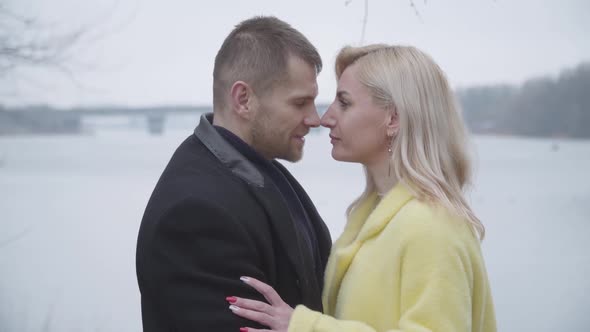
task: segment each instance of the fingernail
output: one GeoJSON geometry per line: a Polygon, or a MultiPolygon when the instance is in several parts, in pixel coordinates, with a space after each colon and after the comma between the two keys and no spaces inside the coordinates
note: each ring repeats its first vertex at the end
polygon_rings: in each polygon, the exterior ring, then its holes
{"type": "Polygon", "coordinates": [[[240,328],[240,332],[248,332],[248,328],[242,327],[240,328]]]}
{"type": "Polygon", "coordinates": [[[240,276],[240,280],[241,280],[246,283],[248,283],[250,280],[250,278],[242,276],[241,278],[240,276]]]}
{"type": "Polygon", "coordinates": [[[234,311],[238,311],[239,309],[240,308],[234,305],[230,305],[229,308],[230,310],[234,311]]]}
{"type": "Polygon", "coordinates": [[[237,300],[237,298],[232,296],[233,297],[226,297],[226,301],[228,301],[230,303],[235,303],[237,300]]]}

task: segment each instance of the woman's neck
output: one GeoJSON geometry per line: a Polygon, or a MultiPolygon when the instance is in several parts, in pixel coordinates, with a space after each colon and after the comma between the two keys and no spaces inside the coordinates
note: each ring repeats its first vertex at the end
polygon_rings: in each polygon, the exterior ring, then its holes
{"type": "Polygon", "coordinates": [[[386,155],[386,157],[380,160],[365,166],[369,175],[372,179],[375,185],[375,189],[378,195],[382,197],[388,192],[396,185],[398,181],[391,168],[390,162],[391,163],[389,155],[386,155]]]}

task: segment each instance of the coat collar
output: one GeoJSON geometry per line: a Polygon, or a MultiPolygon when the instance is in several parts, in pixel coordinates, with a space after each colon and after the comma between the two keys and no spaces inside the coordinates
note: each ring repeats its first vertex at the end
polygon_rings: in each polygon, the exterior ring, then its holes
{"type": "Polygon", "coordinates": [[[331,256],[326,269],[325,278],[325,289],[323,299],[324,310],[328,314],[334,314],[336,301],[342,280],[359,249],[365,241],[378,235],[389,223],[406,203],[410,201],[414,196],[408,188],[403,184],[399,183],[391,190],[379,201],[376,193],[373,193],[363,200],[352,212],[343,233],[333,246],[331,256]]]}
{"type": "Polygon", "coordinates": [[[350,236],[354,236],[353,241],[362,242],[380,233],[386,227],[389,222],[406,203],[414,197],[406,185],[400,183],[393,187],[379,202],[377,194],[373,193],[363,202],[359,206],[352,214],[349,221],[350,225],[346,227],[350,236]]]}
{"type": "Polygon", "coordinates": [[[213,119],[213,113],[206,113],[201,116],[200,122],[194,131],[195,135],[216,158],[236,175],[248,183],[258,187],[264,187],[264,178],[260,171],[255,166],[220,135],[212,125],[213,119]]]}

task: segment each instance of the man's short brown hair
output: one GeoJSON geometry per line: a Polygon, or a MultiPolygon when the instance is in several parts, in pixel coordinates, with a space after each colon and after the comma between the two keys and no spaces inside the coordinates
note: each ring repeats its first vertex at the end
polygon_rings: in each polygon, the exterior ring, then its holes
{"type": "Polygon", "coordinates": [[[225,102],[226,95],[234,82],[241,80],[250,85],[256,93],[264,93],[272,90],[272,86],[284,79],[287,72],[287,58],[292,55],[300,58],[315,68],[317,73],[321,72],[322,64],[321,57],[314,46],[308,40],[305,36],[285,22],[273,17],[255,17],[239,23],[224,41],[215,59],[213,87],[214,102],[214,109],[222,109],[226,107],[225,102]]]}

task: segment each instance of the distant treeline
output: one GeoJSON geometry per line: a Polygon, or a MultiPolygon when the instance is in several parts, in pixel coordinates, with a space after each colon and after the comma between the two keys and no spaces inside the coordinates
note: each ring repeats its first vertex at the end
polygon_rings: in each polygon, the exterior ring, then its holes
{"type": "Polygon", "coordinates": [[[557,78],[544,77],[529,80],[519,87],[504,85],[494,86],[474,87],[457,90],[457,94],[464,111],[464,116],[472,132],[481,133],[544,137],[590,138],[590,63],[584,63],[573,69],[562,71],[557,78]]]}

